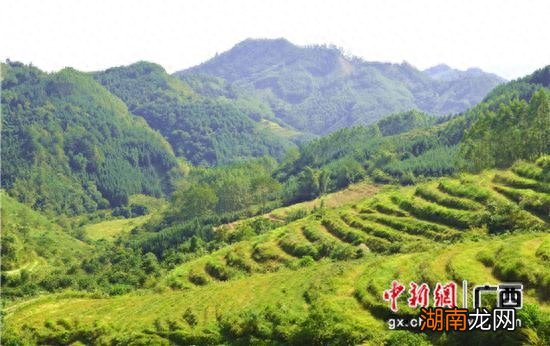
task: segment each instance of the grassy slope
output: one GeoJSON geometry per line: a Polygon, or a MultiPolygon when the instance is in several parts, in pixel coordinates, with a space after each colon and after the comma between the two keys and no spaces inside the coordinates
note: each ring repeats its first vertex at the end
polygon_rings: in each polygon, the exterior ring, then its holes
{"type": "MultiPolygon", "coordinates": [[[[339,191],[327,194],[309,201],[305,201],[288,206],[275,209],[262,216],[274,220],[283,220],[290,214],[297,211],[302,210],[310,211],[314,208],[320,206],[322,201],[327,208],[331,208],[355,203],[367,197],[369,197],[377,193],[380,189],[379,185],[374,185],[365,181],[348,186],[346,189],[339,191]]],[[[240,220],[223,225],[222,227],[234,228],[238,225],[249,220],[240,220]]]]}
{"type": "Polygon", "coordinates": [[[85,227],[85,232],[87,237],[92,240],[98,240],[102,239],[109,240],[113,240],[119,235],[130,232],[134,228],[143,224],[150,219],[150,215],[144,215],[138,217],[123,219],[119,219],[104,221],[87,225],[85,227]]]}
{"type": "Polygon", "coordinates": [[[148,214],[136,217],[101,221],[99,222],[87,224],[84,229],[87,238],[91,240],[100,240],[102,239],[112,241],[120,235],[128,233],[133,229],[146,223],[154,214],[159,213],[167,206],[167,202],[163,199],[141,194],[130,196],[129,201],[129,205],[135,204],[147,207],[148,214]]]}
{"type": "Polygon", "coordinates": [[[298,313],[306,311],[311,300],[305,298],[314,292],[317,300],[330,307],[346,320],[367,327],[366,340],[379,341],[389,335],[382,320],[390,309],[380,297],[393,278],[407,284],[411,280],[429,283],[468,280],[470,284],[495,283],[517,278],[526,285],[526,303],[537,303],[545,315],[550,313],[550,304],[540,300],[547,284],[544,279],[548,274],[548,261],[542,248],[550,242],[549,227],[543,204],[533,208],[522,202],[515,226],[537,228],[544,232],[521,232],[490,236],[485,228],[476,226],[476,222],[495,206],[518,206],[514,200],[497,191],[501,188],[515,188],[519,194],[548,196],[547,183],[523,176],[518,172],[489,172],[474,176],[464,176],[458,179],[445,178],[416,187],[394,189],[343,207],[326,209],[322,214],[311,215],[253,239],[231,245],[177,267],[167,274],[162,285],[154,291],[142,291],[122,296],[105,298],[49,296],[8,307],[6,319],[7,329],[26,324],[39,328],[46,322],[62,319],[77,320],[86,325],[99,320],[119,331],[153,329],[155,324],[182,320],[182,315],[188,308],[197,315],[199,329],[215,325],[219,316],[281,304],[298,313]],[[340,250],[326,252],[327,247],[340,250]],[[505,268],[510,262],[513,269],[505,268]],[[168,286],[180,288],[172,290],[168,286]]]}
{"type": "Polygon", "coordinates": [[[83,242],[71,236],[43,215],[18,202],[1,190],[0,195],[2,210],[1,224],[3,241],[2,259],[4,272],[7,276],[19,275],[23,269],[35,272],[43,271],[49,268],[54,268],[57,261],[89,255],[92,249],[83,242]],[[11,239],[10,244],[6,243],[7,239],[11,239]]]}

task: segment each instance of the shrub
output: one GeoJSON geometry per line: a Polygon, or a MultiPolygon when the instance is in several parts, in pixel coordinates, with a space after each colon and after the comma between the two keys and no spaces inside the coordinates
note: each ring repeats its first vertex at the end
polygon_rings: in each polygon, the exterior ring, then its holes
{"type": "Polygon", "coordinates": [[[309,213],[307,209],[303,208],[296,208],[298,209],[293,209],[287,214],[285,218],[285,222],[289,223],[293,221],[307,217],[309,213]]]}
{"type": "Polygon", "coordinates": [[[270,243],[258,243],[253,246],[252,256],[256,261],[260,262],[264,262],[272,260],[282,260],[281,256],[274,245],[270,243]]]}
{"type": "MultiPolygon", "coordinates": [[[[379,212],[383,214],[393,215],[402,217],[407,216],[407,213],[401,210],[388,201],[378,201],[374,204],[374,208],[379,212]]],[[[362,209],[361,212],[365,212],[362,209]]]]}
{"type": "Polygon", "coordinates": [[[222,281],[226,281],[233,277],[235,273],[229,268],[221,263],[220,262],[211,260],[206,263],[205,268],[206,272],[213,277],[217,279],[222,281]]]}
{"type": "Polygon", "coordinates": [[[353,217],[351,215],[345,214],[343,217],[344,221],[354,228],[359,229],[367,233],[380,238],[385,239],[392,242],[402,241],[403,237],[398,233],[388,229],[384,229],[384,226],[382,226],[371,223],[366,222],[353,217]]]}
{"type": "Polygon", "coordinates": [[[184,320],[185,321],[186,321],[189,326],[194,327],[197,325],[198,321],[198,319],[195,313],[189,308],[187,308],[185,312],[184,312],[182,316],[184,320]]]}
{"type": "MultiPolygon", "coordinates": [[[[533,164],[521,161],[515,163],[512,169],[513,172],[522,177],[541,181],[545,181],[546,176],[545,176],[543,168],[533,164]]],[[[542,162],[543,157],[539,158],[540,162],[542,162]]]]}
{"type": "Polygon", "coordinates": [[[225,259],[227,264],[233,267],[235,267],[250,273],[253,271],[253,263],[252,263],[246,258],[246,254],[242,252],[235,250],[231,250],[226,254],[225,259]]]}
{"type": "Polygon", "coordinates": [[[208,279],[205,274],[195,269],[193,269],[189,271],[188,277],[190,282],[197,285],[203,285],[207,284],[209,280],[208,279]]]}
{"type": "Polygon", "coordinates": [[[321,232],[318,228],[311,226],[307,226],[303,228],[304,236],[310,241],[314,243],[318,253],[319,258],[324,257],[328,257],[339,260],[343,260],[355,258],[358,256],[356,247],[343,243],[337,242],[329,236],[321,232]]]}
{"type": "Polygon", "coordinates": [[[399,178],[399,183],[404,186],[413,185],[415,184],[417,179],[411,171],[405,171],[399,178]]]}
{"type": "Polygon", "coordinates": [[[486,190],[482,189],[479,187],[465,182],[461,183],[456,181],[448,180],[442,180],[438,185],[438,189],[453,196],[468,198],[478,202],[485,203],[490,197],[490,193],[486,190]]]}
{"type": "Polygon", "coordinates": [[[410,213],[420,218],[450,225],[459,228],[465,229],[472,225],[476,225],[478,218],[472,213],[451,209],[431,203],[422,202],[422,201],[416,198],[406,199],[398,196],[394,196],[394,201],[402,208],[406,210],[410,213]]]}
{"type": "Polygon", "coordinates": [[[521,282],[528,286],[533,287],[538,285],[540,274],[536,268],[533,268],[532,263],[530,263],[524,258],[517,255],[519,248],[519,244],[510,244],[501,247],[496,251],[495,265],[493,269],[494,274],[498,277],[509,282],[521,282]]]}
{"type": "Polygon", "coordinates": [[[363,325],[357,324],[345,319],[344,317],[325,304],[318,303],[314,303],[310,308],[307,318],[303,323],[298,338],[298,343],[306,345],[355,345],[361,343],[367,336],[367,330],[363,325]]]}
{"type": "Polygon", "coordinates": [[[420,235],[433,240],[453,240],[460,237],[461,234],[457,232],[436,224],[426,222],[411,218],[399,218],[391,215],[375,214],[370,215],[364,215],[363,217],[367,219],[371,219],[377,222],[384,224],[401,231],[414,235],[420,235]]]}
{"type": "Polygon", "coordinates": [[[427,200],[438,204],[447,207],[456,209],[467,210],[479,210],[482,206],[470,200],[447,195],[442,193],[438,189],[433,189],[427,185],[421,185],[416,188],[415,194],[427,200]]]}
{"type": "Polygon", "coordinates": [[[550,238],[546,238],[540,245],[537,249],[535,255],[541,259],[549,264],[550,264],[550,238]]]}
{"type": "Polygon", "coordinates": [[[322,221],[323,226],[324,226],[334,235],[344,241],[356,245],[358,245],[364,241],[364,236],[352,230],[340,220],[335,218],[324,218],[322,221]]]}
{"type": "Polygon", "coordinates": [[[487,249],[484,249],[477,253],[476,258],[483,264],[488,267],[490,267],[494,266],[495,262],[495,257],[494,253],[493,253],[487,249]]]}
{"type": "Polygon", "coordinates": [[[148,207],[144,205],[138,204],[132,204],[128,207],[130,208],[131,215],[135,217],[135,216],[139,216],[146,215],[149,211],[148,207]]]}
{"type": "Polygon", "coordinates": [[[537,220],[529,217],[529,215],[516,205],[512,203],[501,203],[492,201],[487,204],[487,210],[482,222],[487,224],[488,228],[491,233],[500,233],[508,231],[523,230],[537,230],[544,226],[537,220]]]}
{"type": "Polygon", "coordinates": [[[412,346],[431,345],[427,338],[425,334],[421,334],[397,330],[399,331],[392,331],[391,335],[387,338],[384,344],[388,346],[412,346]]]}
{"type": "Polygon", "coordinates": [[[378,169],[374,169],[372,173],[372,178],[374,182],[384,184],[390,184],[394,182],[394,178],[382,171],[378,169]]]}
{"type": "Polygon", "coordinates": [[[318,253],[316,248],[310,243],[301,239],[298,235],[292,232],[289,232],[282,237],[279,241],[280,247],[286,252],[296,257],[310,256],[314,258],[318,258],[318,253]]]}
{"type": "Polygon", "coordinates": [[[539,182],[531,179],[519,177],[507,172],[508,173],[503,173],[495,174],[493,180],[494,182],[506,185],[510,187],[528,189],[532,189],[544,193],[550,193],[550,184],[546,183],[539,182]]]}

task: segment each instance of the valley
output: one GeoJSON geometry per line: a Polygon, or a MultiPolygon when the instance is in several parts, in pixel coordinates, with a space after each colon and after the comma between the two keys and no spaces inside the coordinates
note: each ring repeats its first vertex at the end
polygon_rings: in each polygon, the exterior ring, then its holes
{"type": "Polygon", "coordinates": [[[510,82],[477,68],[458,70],[443,64],[422,70],[405,62],[401,64],[367,61],[328,45],[298,46],[284,39],[248,39],[198,65],[170,74],[159,64],[143,61],[87,73],[69,67],[52,73],[10,59],[1,65],[2,132],[1,241],[2,345],[142,345],[233,344],[352,345],[543,344],[550,341],[550,65],[510,82]],[[462,281],[467,280],[469,287],[515,281],[523,284],[524,307],[516,312],[524,325],[515,331],[430,333],[389,328],[388,319],[419,317],[401,296],[399,311],[394,315],[383,295],[393,282],[457,283],[457,301],[462,301],[462,281]]]}

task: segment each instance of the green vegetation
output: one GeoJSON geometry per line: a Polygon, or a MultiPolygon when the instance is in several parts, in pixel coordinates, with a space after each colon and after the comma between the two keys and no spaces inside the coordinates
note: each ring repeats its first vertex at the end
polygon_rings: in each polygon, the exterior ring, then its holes
{"type": "MultiPolygon", "coordinates": [[[[446,178],[416,186],[390,189],[345,206],[328,208],[322,205],[292,221],[270,221],[267,216],[253,219],[230,228],[217,228],[211,240],[204,238],[186,252],[195,254],[178,263],[170,261],[169,255],[155,267],[146,255],[139,266],[159,275],[157,281],[149,282],[151,288],[121,295],[123,287],[109,291],[110,297],[91,297],[81,293],[51,295],[31,301],[8,305],[5,319],[9,332],[4,333],[4,340],[26,340],[30,342],[64,342],[68,340],[92,343],[108,342],[181,343],[287,343],[296,344],[327,343],[392,343],[402,339],[435,344],[496,338],[505,342],[528,342],[534,338],[543,344],[548,341],[549,311],[548,244],[548,221],[501,193],[500,189],[513,189],[504,181],[495,180],[495,176],[512,174],[511,171],[488,171],[478,175],[464,175],[458,178],[446,178]],[[380,296],[394,278],[402,282],[421,281],[430,283],[467,280],[472,284],[520,280],[526,285],[524,310],[519,313],[527,323],[522,332],[479,336],[409,334],[387,330],[384,321],[390,310],[380,296]],[[102,323],[107,315],[110,323],[102,323]]],[[[536,164],[521,162],[521,167],[537,172],[546,160],[542,159],[536,164]]],[[[413,311],[403,307],[404,315],[413,311]]],[[[531,189],[513,187],[526,192],[531,189]]]]}
{"type": "MultiPolygon", "coordinates": [[[[143,117],[152,128],[159,131],[173,147],[176,155],[184,158],[196,165],[226,164],[240,159],[268,155],[280,158],[287,149],[293,145],[287,138],[257,123],[263,116],[265,110],[250,101],[240,100],[236,101],[226,97],[232,95],[214,95],[214,92],[206,92],[208,97],[202,97],[192,91],[190,87],[178,79],[169,75],[158,65],[145,62],[140,62],[129,66],[113,68],[94,74],[94,78],[125,102],[133,114],[143,117]]],[[[201,80],[194,80],[191,84],[197,88],[201,80]]],[[[210,87],[215,83],[208,81],[210,87]]]]}
{"type": "Polygon", "coordinates": [[[130,231],[134,228],[143,224],[149,219],[149,215],[145,215],[127,219],[119,219],[103,221],[97,223],[86,225],[84,229],[85,234],[88,239],[93,240],[105,239],[108,240],[113,240],[119,235],[130,231]]]}
{"type": "Polygon", "coordinates": [[[44,283],[53,279],[58,267],[62,268],[79,258],[87,257],[92,255],[92,248],[44,216],[8,196],[5,192],[1,190],[0,194],[1,210],[1,223],[2,235],[1,239],[2,257],[2,297],[9,297],[13,295],[29,294],[36,290],[37,283],[44,283]]]}
{"type": "MultiPolygon", "coordinates": [[[[435,120],[427,115],[413,111],[392,115],[368,127],[362,126],[342,129],[331,134],[311,141],[300,147],[299,152],[290,152],[276,174],[287,186],[285,200],[290,203],[310,199],[326,191],[338,190],[367,176],[377,183],[399,183],[403,185],[412,185],[426,177],[435,177],[455,174],[465,168],[472,171],[493,167],[508,168],[518,160],[533,160],[550,151],[548,137],[550,102],[549,82],[545,77],[550,66],[524,78],[500,86],[478,105],[463,113],[452,117],[435,120]],[[501,152],[506,147],[506,153],[501,152]]],[[[515,170],[524,172],[525,177],[541,178],[541,167],[528,172],[517,163],[515,170]]]]}
{"type": "Polygon", "coordinates": [[[477,170],[490,167],[506,168],[519,159],[535,159],[541,155],[550,152],[550,135],[548,130],[550,126],[550,92],[542,88],[534,94],[529,102],[515,100],[507,104],[501,104],[496,113],[492,110],[488,110],[482,113],[474,124],[467,132],[463,142],[462,151],[466,166],[473,170],[477,170]],[[510,131],[511,127],[515,131],[510,131]]]}
{"type": "Polygon", "coordinates": [[[358,58],[346,56],[335,47],[319,46],[298,47],[284,39],[266,40],[248,39],[238,44],[230,50],[219,55],[198,66],[174,74],[187,82],[202,78],[207,82],[198,85],[190,82],[191,87],[196,91],[205,95],[236,95],[240,97],[253,97],[264,102],[279,122],[301,131],[313,134],[322,135],[350,126],[373,123],[388,114],[417,109],[433,114],[444,115],[462,112],[477,103],[494,87],[503,82],[501,78],[478,70],[456,73],[454,78],[435,78],[430,72],[423,72],[406,63],[398,64],[367,62],[358,58]]]}
{"type": "Polygon", "coordinates": [[[144,121],[131,115],[127,110],[126,105],[87,75],[68,68],[57,73],[47,74],[34,67],[12,62],[2,65],[2,158],[5,163],[2,167],[2,186],[14,197],[38,210],[73,215],[126,204],[130,195],[142,193],[159,197],[172,191],[172,177],[177,177],[177,162],[168,143],[157,133],[151,130],[144,121]]]}
{"type": "MultiPolygon", "coordinates": [[[[11,62],[2,65],[2,139],[3,177],[0,198],[2,206],[2,341],[6,344],[401,344],[550,344],[550,151],[548,133],[550,114],[550,66],[493,90],[480,104],[460,114],[436,118],[411,108],[435,113],[464,108],[498,80],[477,70],[459,71],[441,66],[421,72],[408,65],[369,63],[343,56],[337,49],[322,47],[298,48],[283,40],[246,42],[202,65],[173,78],[157,65],[143,62],[88,75],[69,68],[49,75],[33,67],[11,62]],[[393,279],[430,283],[468,280],[472,285],[520,280],[525,286],[525,307],[518,313],[525,325],[516,333],[430,334],[388,331],[385,320],[390,312],[381,295],[393,279]],[[297,145],[293,143],[307,139],[310,134],[333,133],[297,145]],[[388,111],[394,114],[375,122],[388,111]]],[[[405,307],[399,313],[407,317],[418,312],[405,307]]]]}

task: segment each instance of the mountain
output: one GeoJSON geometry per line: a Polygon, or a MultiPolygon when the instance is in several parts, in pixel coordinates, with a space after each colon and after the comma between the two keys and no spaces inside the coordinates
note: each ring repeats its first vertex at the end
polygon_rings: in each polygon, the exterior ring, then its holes
{"type": "MultiPolygon", "coordinates": [[[[146,61],[127,66],[113,68],[93,74],[94,78],[126,103],[133,114],[143,117],[152,128],[160,132],[172,146],[176,155],[184,158],[195,165],[209,165],[229,163],[240,159],[268,155],[280,158],[288,148],[294,146],[291,136],[286,136],[271,129],[267,120],[260,121],[268,116],[258,116],[258,114],[269,113],[253,100],[244,99],[234,100],[230,98],[230,91],[198,95],[187,83],[169,75],[161,66],[146,61]]],[[[196,87],[197,83],[192,84],[196,87]]]]}
{"type": "MultiPolygon", "coordinates": [[[[532,160],[542,154],[550,153],[550,140],[548,136],[550,125],[550,65],[528,76],[498,86],[478,105],[460,114],[446,118],[435,119],[419,112],[406,112],[391,115],[371,125],[342,129],[303,144],[292,159],[285,161],[279,168],[277,176],[293,188],[289,200],[293,202],[313,197],[300,191],[305,188],[299,182],[307,169],[312,170],[314,175],[329,177],[328,191],[338,190],[369,175],[375,182],[385,183],[398,181],[403,184],[412,184],[419,178],[427,176],[441,176],[455,173],[464,168],[475,171],[492,167],[507,168],[517,160],[532,160]]],[[[322,192],[315,189],[314,197],[322,192]]]]}
{"type": "Polygon", "coordinates": [[[142,193],[158,196],[167,195],[172,189],[171,179],[178,166],[171,148],[164,138],[150,128],[143,119],[130,114],[125,104],[87,74],[68,68],[55,73],[47,74],[34,67],[12,62],[2,65],[2,187],[19,200],[36,209],[57,213],[76,214],[93,211],[99,208],[113,207],[127,203],[129,195],[142,193]]]}
{"type": "Polygon", "coordinates": [[[426,71],[421,71],[407,63],[397,64],[370,62],[347,56],[334,47],[320,46],[299,47],[284,39],[247,39],[225,52],[197,66],[174,73],[185,80],[193,76],[207,76],[224,79],[237,94],[253,95],[267,104],[281,123],[297,130],[314,134],[326,134],[341,128],[362,124],[371,124],[388,114],[416,109],[435,115],[444,115],[461,112],[478,103],[493,88],[504,81],[500,78],[477,69],[471,69],[464,72],[441,67],[426,71]]]}
{"type": "Polygon", "coordinates": [[[114,207],[141,187],[153,195],[181,171],[168,143],[139,116],[128,111],[139,112],[169,137],[165,123],[182,132],[195,129],[224,138],[223,115],[249,123],[264,133],[289,134],[289,128],[257,98],[239,93],[244,89],[220,77],[186,75],[183,82],[167,76],[159,66],[145,63],[89,75],[68,68],[48,75],[30,66],[10,62],[2,68],[2,155],[9,194],[46,213],[32,209],[0,191],[2,232],[2,343],[8,345],[85,345],[254,344],[324,345],[377,344],[397,345],[496,344],[550,344],[550,232],[550,131],[550,65],[526,77],[496,87],[479,104],[457,115],[438,117],[415,110],[395,113],[367,126],[339,129],[288,151],[280,163],[269,157],[241,160],[221,151],[237,161],[227,165],[186,167],[167,204],[148,196],[131,196],[125,220],[106,210],[70,218],[60,213],[94,211],[88,200],[114,207]],[[383,296],[394,280],[401,284],[425,282],[431,290],[450,281],[457,282],[457,301],[461,301],[463,279],[470,289],[487,283],[522,282],[524,305],[515,313],[522,325],[514,331],[430,333],[392,329],[391,318],[418,319],[419,310],[406,305],[406,291],[398,302],[399,311],[394,313],[383,296]],[[222,107],[218,118],[202,108],[207,101],[236,108],[235,114],[222,107]],[[460,164],[463,159],[475,167],[460,164]],[[191,104],[197,112],[187,112],[191,104]]]}
{"type": "Polygon", "coordinates": [[[501,82],[505,81],[495,74],[487,73],[478,68],[470,68],[464,71],[452,68],[445,64],[440,64],[429,68],[422,71],[433,79],[444,81],[452,81],[466,78],[470,78],[481,77],[491,81],[491,79],[501,82]]]}

